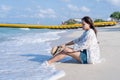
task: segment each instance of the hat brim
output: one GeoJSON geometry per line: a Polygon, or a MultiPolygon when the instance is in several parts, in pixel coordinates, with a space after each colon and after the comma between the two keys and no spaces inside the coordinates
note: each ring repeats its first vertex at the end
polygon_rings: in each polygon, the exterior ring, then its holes
{"type": "Polygon", "coordinates": [[[63,49],[63,48],[59,46],[56,46],[52,48],[51,53],[53,56],[54,56],[64,50],[63,49]]]}

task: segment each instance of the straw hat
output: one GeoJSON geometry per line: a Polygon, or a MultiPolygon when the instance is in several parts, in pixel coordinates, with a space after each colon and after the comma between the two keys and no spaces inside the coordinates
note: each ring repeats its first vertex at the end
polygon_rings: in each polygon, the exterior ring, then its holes
{"type": "Polygon", "coordinates": [[[51,49],[51,54],[54,56],[64,50],[63,49],[61,46],[56,46],[51,49]]]}

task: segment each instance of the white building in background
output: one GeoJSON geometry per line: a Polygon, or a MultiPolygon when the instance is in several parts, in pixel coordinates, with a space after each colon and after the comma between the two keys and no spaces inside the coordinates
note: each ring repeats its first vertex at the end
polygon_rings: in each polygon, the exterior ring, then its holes
{"type": "MultiPolygon", "coordinates": [[[[81,18],[71,18],[71,20],[75,20],[77,24],[78,23],[81,23],[81,18]]],[[[62,24],[67,24],[65,22],[67,21],[62,21],[61,25],[62,24]]],[[[69,20],[70,20],[70,19],[69,18],[69,20]]]]}
{"type": "Polygon", "coordinates": [[[111,18],[107,18],[107,21],[115,21],[115,20],[111,18]]]}
{"type": "Polygon", "coordinates": [[[81,23],[81,18],[75,18],[73,19],[79,23],[81,23]]]}

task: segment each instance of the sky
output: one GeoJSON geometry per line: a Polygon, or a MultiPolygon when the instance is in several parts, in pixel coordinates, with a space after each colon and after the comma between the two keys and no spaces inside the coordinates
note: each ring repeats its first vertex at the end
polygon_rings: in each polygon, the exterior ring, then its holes
{"type": "Polygon", "coordinates": [[[120,11],[120,0],[0,0],[0,23],[17,23],[34,24],[51,25],[58,25],[67,20],[71,18],[81,18],[85,16],[89,16],[93,19],[98,19],[98,18],[107,20],[108,19],[109,19],[110,14],[114,12],[115,11],[120,11]]]}

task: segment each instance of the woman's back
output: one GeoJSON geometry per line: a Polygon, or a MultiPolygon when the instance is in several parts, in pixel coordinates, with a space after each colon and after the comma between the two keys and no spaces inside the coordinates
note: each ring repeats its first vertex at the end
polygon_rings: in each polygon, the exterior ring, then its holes
{"type": "Polygon", "coordinates": [[[89,39],[89,44],[88,42],[89,46],[87,50],[88,52],[87,56],[88,54],[88,63],[94,63],[92,64],[97,63],[101,62],[100,61],[100,51],[98,41],[96,36],[93,30],[91,28],[88,33],[89,39]]]}

